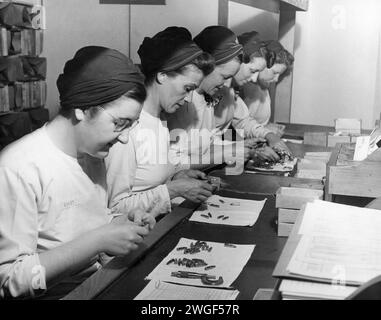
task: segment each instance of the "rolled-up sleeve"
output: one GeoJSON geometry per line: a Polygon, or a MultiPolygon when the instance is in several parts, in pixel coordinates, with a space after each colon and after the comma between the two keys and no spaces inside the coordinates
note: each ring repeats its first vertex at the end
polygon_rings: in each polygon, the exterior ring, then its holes
{"type": "Polygon", "coordinates": [[[233,127],[239,132],[238,130],[243,131],[245,138],[265,138],[267,134],[271,132],[271,131],[251,117],[250,116],[249,111],[244,101],[239,97],[237,97],[235,104],[234,117],[232,123],[233,127]]]}
{"type": "Polygon", "coordinates": [[[37,253],[38,225],[38,214],[36,190],[34,188],[32,183],[28,182],[23,174],[4,167],[0,167],[0,180],[2,199],[0,202],[0,298],[15,298],[33,296],[43,293],[46,289],[46,282],[44,269],[40,264],[39,257],[37,253]]]}

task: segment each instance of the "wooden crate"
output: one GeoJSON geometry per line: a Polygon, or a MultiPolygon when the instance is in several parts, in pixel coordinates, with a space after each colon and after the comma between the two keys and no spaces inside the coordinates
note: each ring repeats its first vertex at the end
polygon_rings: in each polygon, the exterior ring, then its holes
{"type": "Polygon", "coordinates": [[[321,190],[312,189],[294,188],[282,187],[277,190],[276,196],[276,208],[293,209],[299,209],[308,202],[313,201],[317,199],[322,199],[324,192],[321,190]]]}
{"type": "Polygon", "coordinates": [[[380,159],[381,153],[380,149],[376,150],[373,154],[363,161],[353,161],[354,148],[354,144],[338,144],[335,148],[327,167],[326,200],[331,200],[332,195],[340,195],[364,197],[375,198],[381,197],[381,163],[380,159]]]}

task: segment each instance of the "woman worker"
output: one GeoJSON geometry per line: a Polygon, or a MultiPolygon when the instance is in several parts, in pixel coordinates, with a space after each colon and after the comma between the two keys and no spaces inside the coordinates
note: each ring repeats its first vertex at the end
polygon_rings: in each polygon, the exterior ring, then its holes
{"type": "Polygon", "coordinates": [[[111,146],[119,142],[127,144],[129,131],[139,116],[146,93],[143,83],[143,76],[127,57],[117,51],[102,47],[85,47],[78,51],[72,60],[68,61],[57,82],[60,97],[61,109],[57,117],[45,126],[15,142],[3,150],[0,155],[0,176],[2,195],[0,206],[0,298],[36,297],[45,293],[45,297],[60,297],[71,290],[100,267],[106,255],[124,255],[135,249],[155,222],[148,214],[137,212],[113,218],[107,207],[107,195],[105,173],[103,161],[111,146]],[[144,222],[148,227],[139,226],[144,222]]]}
{"type": "Polygon", "coordinates": [[[271,100],[269,90],[270,85],[279,81],[283,75],[285,75],[292,67],[294,60],[293,56],[286,50],[283,47],[278,41],[266,41],[267,57],[267,66],[264,70],[260,72],[257,83],[249,83],[244,85],[241,92],[243,98],[248,107],[251,116],[263,125],[268,125],[271,115],[271,100]]]}
{"type": "Polygon", "coordinates": [[[166,123],[162,118],[162,112],[169,114],[183,109],[184,100],[191,92],[197,88],[204,77],[214,69],[214,62],[212,58],[201,50],[192,40],[191,35],[187,29],[179,27],[170,27],[150,38],[146,37],[140,47],[138,53],[140,57],[142,69],[146,77],[147,99],[144,104],[139,124],[132,133],[129,145],[115,145],[106,160],[108,183],[110,187],[110,205],[116,210],[130,210],[134,208],[142,208],[154,216],[171,211],[171,200],[178,197],[182,197],[195,202],[202,202],[211,196],[212,187],[207,181],[204,173],[192,170],[179,172],[175,175],[175,162],[169,155],[169,146],[170,138],[166,123]]]}
{"type": "MultiPolygon", "coordinates": [[[[249,139],[258,137],[263,139],[267,142],[269,146],[265,146],[260,149],[255,150],[255,156],[263,160],[279,160],[279,157],[273,148],[290,152],[287,147],[280,138],[256,119],[250,115],[247,107],[243,100],[237,95],[232,86],[228,87],[224,86],[218,93],[223,97],[220,102],[216,107],[214,112],[216,124],[218,130],[217,135],[223,135],[231,125],[235,130],[240,130],[244,138],[249,139]]],[[[234,86],[238,86],[238,89],[243,87],[247,84],[255,84],[260,74],[266,70],[267,62],[267,58],[269,55],[267,44],[261,41],[257,32],[253,31],[240,35],[238,38],[239,42],[243,45],[244,59],[239,71],[233,78],[234,86]]]]}
{"type": "MultiPolygon", "coordinates": [[[[197,154],[208,155],[208,150],[214,157],[219,151],[220,141],[219,137],[224,133],[231,124],[247,138],[260,138],[267,139],[271,146],[282,146],[283,150],[287,148],[280,139],[250,117],[246,106],[240,98],[236,99],[234,90],[230,88],[231,79],[240,72],[243,48],[238,42],[236,35],[230,29],[220,26],[211,26],[204,29],[194,40],[203,50],[211,54],[216,59],[216,69],[204,79],[199,87],[182,110],[167,116],[168,125],[171,130],[178,128],[184,129],[189,135],[180,138],[177,142],[172,144],[172,148],[191,158],[191,165],[195,166],[201,163],[192,161],[197,158],[197,154]],[[191,133],[198,133],[202,139],[201,145],[193,144],[191,149],[187,148],[189,144],[180,141],[198,141],[191,133]]],[[[269,147],[267,150],[269,159],[278,159],[277,154],[269,147]]],[[[229,149],[225,144],[222,157],[217,157],[226,159],[233,152],[225,152],[229,149]]],[[[248,80],[251,74],[246,77],[241,73],[240,78],[242,82],[248,80]]],[[[254,140],[250,142],[254,147],[259,140],[254,140]]],[[[243,156],[247,158],[247,153],[242,151],[243,156]]],[[[250,58],[252,51],[245,55],[250,58]]],[[[254,66],[257,68],[262,66],[254,66]]]]}

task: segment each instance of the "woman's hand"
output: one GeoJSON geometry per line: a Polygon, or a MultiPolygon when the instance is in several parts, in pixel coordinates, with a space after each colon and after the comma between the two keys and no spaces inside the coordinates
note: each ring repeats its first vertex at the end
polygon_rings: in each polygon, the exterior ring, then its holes
{"type": "Polygon", "coordinates": [[[203,172],[198,170],[194,170],[190,169],[191,170],[184,170],[180,171],[173,176],[172,180],[185,179],[194,179],[207,180],[207,175],[203,172]]]}
{"type": "Polygon", "coordinates": [[[143,241],[144,236],[148,235],[149,231],[146,227],[139,226],[134,223],[130,221],[128,214],[124,214],[114,218],[110,223],[101,227],[97,229],[99,242],[101,247],[101,251],[109,255],[114,256],[122,256],[127,254],[133,250],[137,249],[139,244],[143,241]]]}
{"type": "Polygon", "coordinates": [[[255,149],[252,150],[250,155],[252,159],[256,160],[257,159],[260,161],[273,161],[275,162],[280,160],[280,158],[278,154],[271,148],[267,146],[261,148],[255,149]]]}
{"type": "Polygon", "coordinates": [[[150,214],[142,210],[136,209],[136,210],[129,212],[128,216],[130,221],[131,221],[137,225],[147,227],[150,232],[154,227],[156,223],[156,221],[154,217],[150,214]]]}
{"type": "Polygon", "coordinates": [[[172,199],[180,196],[186,199],[196,203],[200,203],[206,201],[212,194],[213,190],[213,186],[205,180],[191,179],[176,179],[178,180],[171,181],[166,184],[171,198],[172,199]]]}
{"type": "Polygon", "coordinates": [[[270,133],[266,135],[266,138],[270,147],[274,148],[272,149],[277,149],[283,151],[285,151],[289,156],[293,156],[291,152],[285,143],[277,136],[273,133],[270,133]]]}

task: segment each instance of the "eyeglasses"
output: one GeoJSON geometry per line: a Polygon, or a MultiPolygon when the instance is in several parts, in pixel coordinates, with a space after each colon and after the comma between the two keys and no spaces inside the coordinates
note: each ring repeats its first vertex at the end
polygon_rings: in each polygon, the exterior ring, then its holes
{"type": "Polygon", "coordinates": [[[96,106],[101,109],[108,115],[112,118],[115,125],[115,132],[121,132],[125,130],[126,129],[132,130],[139,124],[139,120],[132,121],[129,119],[124,119],[118,118],[113,115],[109,112],[103,107],[101,106],[96,106]]]}

